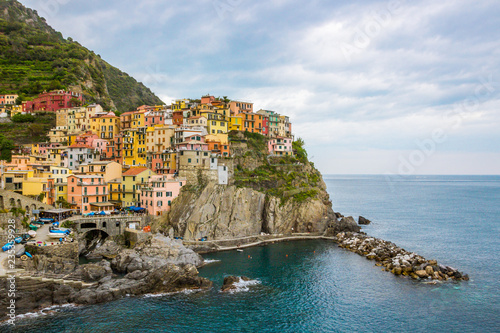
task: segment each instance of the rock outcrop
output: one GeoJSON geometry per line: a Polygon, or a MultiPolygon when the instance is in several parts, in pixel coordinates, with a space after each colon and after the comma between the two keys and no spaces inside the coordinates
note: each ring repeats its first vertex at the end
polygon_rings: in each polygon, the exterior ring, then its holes
{"type": "Polygon", "coordinates": [[[222,292],[224,292],[237,289],[237,287],[235,284],[239,283],[241,281],[251,281],[251,279],[245,276],[226,276],[223,281],[223,285],[221,289],[222,292]]]}
{"type": "Polygon", "coordinates": [[[273,234],[289,234],[295,232],[304,232],[323,233],[328,223],[336,221],[331,207],[331,203],[312,198],[300,203],[289,200],[283,203],[280,198],[270,196],[250,188],[242,188],[232,185],[227,186],[208,183],[200,193],[185,191],[175,200],[169,215],[169,226],[173,227],[177,235],[187,240],[195,240],[204,237],[215,240],[259,235],[262,232],[273,234]]]}
{"type": "Polygon", "coordinates": [[[324,236],[332,237],[336,235],[341,232],[359,232],[361,229],[356,222],[353,217],[349,216],[350,217],[346,217],[336,212],[335,220],[330,222],[324,236]]]}
{"type": "MultiPolygon", "coordinates": [[[[211,288],[212,282],[204,278],[199,277],[197,267],[203,264],[201,256],[183,246],[182,242],[160,235],[156,235],[147,241],[139,244],[133,249],[122,249],[111,262],[104,260],[100,262],[78,265],[77,259],[78,247],[76,243],[63,248],[51,247],[39,248],[31,260],[25,262],[24,267],[28,272],[25,276],[16,279],[16,314],[34,311],[41,308],[69,303],[82,304],[92,304],[109,301],[128,295],[140,295],[148,293],[156,293],[175,292],[187,289],[196,289],[205,290],[211,288]],[[33,276],[40,274],[48,278],[37,278],[33,276]]],[[[6,319],[7,302],[10,301],[7,297],[0,299],[0,320],[6,319]]],[[[6,295],[10,282],[3,278],[0,282],[0,294],[6,295]]],[[[115,248],[111,243],[110,248],[115,248]]]]}
{"type": "Polygon", "coordinates": [[[358,224],[361,225],[368,225],[372,222],[371,221],[367,219],[362,216],[359,216],[358,220],[358,224]]]}

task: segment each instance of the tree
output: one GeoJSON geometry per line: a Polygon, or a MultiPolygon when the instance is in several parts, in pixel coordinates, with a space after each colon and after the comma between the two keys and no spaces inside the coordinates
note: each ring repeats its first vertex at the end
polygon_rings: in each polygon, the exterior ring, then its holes
{"type": "Polygon", "coordinates": [[[36,137],[41,136],[46,134],[44,127],[42,124],[32,124],[28,126],[28,129],[30,133],[33,137],[36,137]]]}
{"type": "Polygon", "coordinates": [[[302,162],[307,162],[308,156],[307,157],[307,152],[304,147],[305,143],[303,139],[302,138],[298,138],[292,143],[292,147],[295,153],[297,159],[302,162]]]}
{"type": "Polygon", "coordinates": [[[71,204],[67,202],[64,198],[60,198],[56,201],[56,205],[60,205],[64,208],[71,208],[71,204]]]}
{"type": "Polygon", "coordinates": [[[0,134],[0,160],[4,160],[10,162],[11,162],[12,152],[13,149],[15,149],[15,146],[12,140],[7,139],[5,136],[0,134]]]}
{"type": "Polygon", "coordinates": [[[37,196],[38,201],[43,202],[43,201],[45,197],[45,193],[43,192],[41,192],[38,196],[38,198],[37,196]]]}
{"type": "Polygon", "coordinates": [[[72,107],[77,107],[82,105],[82,101],[76,98],[71,98],[69,102],[72,107]]]}
{"type": "Polygon", "coordinates": [[[16,123],[25,123],[29,122],[31,123],[35,121],[35,117],[33,115],[27,114],[17,114],[12,117],[11,118],[12,121],[16,123]]]}

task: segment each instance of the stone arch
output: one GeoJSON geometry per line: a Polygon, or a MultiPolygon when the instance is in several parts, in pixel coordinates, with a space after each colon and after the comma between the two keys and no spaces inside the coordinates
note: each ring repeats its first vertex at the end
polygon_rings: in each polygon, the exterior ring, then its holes
{"type": "Polygon", "coordinates": [[[27,212],[29,215],[30,211],[29,207],[27,204],[25,207],[26,214],[27,212]]]}
{"type": "Polygon", "coordinates": [[[30,209],[31,211],[36,210],[36,205],[35,204],[31,204],[30,209]]]}
{"type": "Polygon", "coordinates": [[[46,209],[44,207],[40,207],[38,208],[40,211],[44,211],[46,209]]]}
{"type": "Polygon", "coordinates": [[[97,224],[93,222],[87,222],[85,223],[81,223],[80,226],[81,229],[97,229],[97,224]]]}
{"type": "Polygon", "coordinates": [[[17,199],[17,204],[18,208],[21,208],[22,206],[21,200],[19,199],[17,199]]]}
{"type": "Polygon", "coordinates": [[[10,208],[16,207],[15,206],[15,200],[14,198],[10,198],[9,200],[9,204],[10,208]]]}
{"type": "Polygon", "coordinates": [[[0,196],[0,209],[5,209],[4,201],[4,197],[2,196],[0,196]]]}
{"type": "Polygon", "coordinates": [[[100,229],[92,229],[87,231],[83,234],[82,241],[85,242],[85,249],[80,253],[84,255],[85,255],[89,253],[97,247],[98,245],[103,243],[105,239],[109,237],[109,235],[107,232],[100,229]]]}

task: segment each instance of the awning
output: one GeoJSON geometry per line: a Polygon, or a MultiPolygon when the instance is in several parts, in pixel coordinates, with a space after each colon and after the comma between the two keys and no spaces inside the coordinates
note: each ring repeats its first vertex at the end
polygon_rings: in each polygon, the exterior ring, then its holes
{"type": "Polygon", "coordinates": [[[90,203],[91,206],[100,207],[108,207],[113,206],[113,204],[109,202],[104,202],[100,203],[90,203]]]}

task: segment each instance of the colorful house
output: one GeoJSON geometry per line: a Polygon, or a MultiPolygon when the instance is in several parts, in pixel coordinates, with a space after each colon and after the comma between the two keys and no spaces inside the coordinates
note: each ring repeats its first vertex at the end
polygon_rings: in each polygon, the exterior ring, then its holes
{"type": "Polygon", "coordinates": [[[68,189],[67,200],[78,213],[84,214],[92,212],[109,211],[114,210],[114,205],[108,201],[108,187],[102,176],[80,175],[70,175],[68,178],[68,189]]]}
{"type": "Polygon", "coordinates": [[[149,215],[159,216],[169,211],[173,200],[179,195],[182,186],[186,185],[187,180],[183,178],[175,178],[171,175],[152,175],[147,183],[140,186],[141,194],[141,207],[146,208],[149,215]]]}
{"type": "Polygon", "coordinates": [[[268,141],[268,150],[270,155],[283,156],[293,156],[292,143],[293,139],[292,138],[282,137],[275,137],[277,138],[273,138],[268,141]]]}
{"type": "Polygon", "coordinates": [[[133,167],[126,171],[122,173],[122,207],[136,206],[140,206],[140,196],[139,185],[143,183],[147,183],[150,177],[155,174],[151,169],[144,167],[133,167]]]}
{"type": "Polygon", "coordinates": [[[36,98],[23,104],[23,112],[27,112],[31,113],[35,111],[50,111],[54,112],[60,109],[70,108],[81,105],[84,102],[83,95],[75,92],[62,90],[53,90],[55,91],[45,92],[41,94],[36,98]]]}

